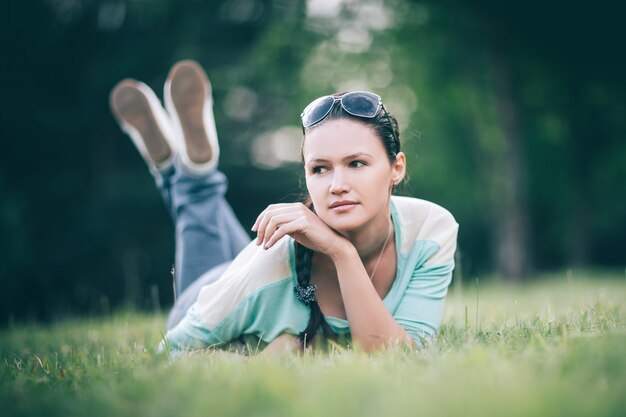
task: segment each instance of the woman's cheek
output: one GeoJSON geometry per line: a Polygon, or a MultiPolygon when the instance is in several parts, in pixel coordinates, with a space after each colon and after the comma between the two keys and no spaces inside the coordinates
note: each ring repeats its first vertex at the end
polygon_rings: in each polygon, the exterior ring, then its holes
{"type": "Polygon", "coordinates": [[[322,208],[326,198],[322,188],[319,184],[312,181],[307,181],[307,190],[312,200],[317,212],[318,209],[322,208]]]}

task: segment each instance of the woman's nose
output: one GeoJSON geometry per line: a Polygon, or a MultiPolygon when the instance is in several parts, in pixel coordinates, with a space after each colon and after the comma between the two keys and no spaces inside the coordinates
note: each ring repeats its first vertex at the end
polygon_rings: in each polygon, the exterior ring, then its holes
{"type": "Polygon", "coordinates": [[[330,186],[330,193],[344,193],[350,190],[350,188],[345,176],[340,170],[335,170],[332,179],[330,186]]]}

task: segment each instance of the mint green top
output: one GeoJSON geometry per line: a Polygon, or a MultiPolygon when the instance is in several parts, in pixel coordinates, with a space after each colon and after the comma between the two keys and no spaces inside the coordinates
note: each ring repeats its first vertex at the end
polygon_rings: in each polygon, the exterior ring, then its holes
{"type": "MultiPolygon", "coordinates": [[[[252,242],[237,256],[219,280],[204,287],[196,300],[180,323],[165,334],[171,355],[176,356],[184,351],[215,346],[224,346],[240,338],[252,335],[264,342],[268,343],[283,333],[298,334],[306,328],[311,310],[296,298],[294,291],[297,280],[293,239],[287,236],[266,251],[252,242]]],[[[400,326],[404,328],[420,346],[425,340],[434,336],[440,324],[448,287],[451,282],[458,225],[450,213],[436,204],[415,198],[392,196],[390,211],[395,233],[395,242],[397,250],[397,269],[395,281],[382,302],[400,326]]],[[[326,315],[326,320],[334,332],[349,337],[350,330],[348,320],[326,315]]],[[[166,339],[159,348],[164,349],[166,339]]]]}

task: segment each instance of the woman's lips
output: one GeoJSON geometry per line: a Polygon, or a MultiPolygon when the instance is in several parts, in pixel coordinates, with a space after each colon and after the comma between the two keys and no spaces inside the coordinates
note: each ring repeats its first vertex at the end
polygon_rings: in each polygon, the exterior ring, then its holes
{"type": "Polygon", "coordinates": [[[358,205],[358,203],[347,203],[339,205],[331,208],[331,210],[337,213],[341,213],[346,212],[358,205]]]}

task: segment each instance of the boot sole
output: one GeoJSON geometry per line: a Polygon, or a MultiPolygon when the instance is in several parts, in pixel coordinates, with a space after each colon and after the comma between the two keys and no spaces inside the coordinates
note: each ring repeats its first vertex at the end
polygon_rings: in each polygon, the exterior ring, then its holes
{"type": "Polygon", "coordinates": [[[126,123],[138,131],[144,144],[149,157],[153,162],[157,164],[168,159],[172,153],[172,151],[166,139],[164,134],[161,130],[151,109],[148,100],[142,92],[130,81],[123,81],[115,87],[111,94],[111,107],[114,114],[122,124],[126,123]]]}
{"type": "Polygon", "coordinates": [[[179,119],[189,159],[196,163],[204,163],[210,161],[213,155],[203,120],[204,106],[208,105],[205,99],[211,95],[209,83],[204,71],[191,61],[185,61],[173,68],[171,75],[171,99],[179,119]]]}

